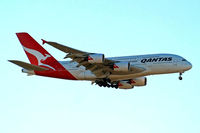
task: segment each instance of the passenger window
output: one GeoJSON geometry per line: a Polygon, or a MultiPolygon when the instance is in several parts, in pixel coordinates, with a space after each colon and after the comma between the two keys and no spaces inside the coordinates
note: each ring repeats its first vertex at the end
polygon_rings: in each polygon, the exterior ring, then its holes
{"type": "Polygon", "coordinates": [[[182,59],[182,61],[186,61],[186,59],[182,59]]]}

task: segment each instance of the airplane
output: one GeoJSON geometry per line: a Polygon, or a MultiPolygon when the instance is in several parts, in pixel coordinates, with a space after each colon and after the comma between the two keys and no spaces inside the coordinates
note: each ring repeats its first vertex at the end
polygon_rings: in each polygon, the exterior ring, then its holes
{"type": "Polygon", "coordinates": [[[31,64],[24,62],[16,60],[7,60],[23,68],[21,72],[26,73],[29,75],[36,75],[48,77],[64,79],[71,80],[85,80],[89,81],[93,84],[99,85],[101,87],[110,87],[118,89],[131,89],[137,86],[146,86],[147,82],[146,76],[160,74],[179,73],[179,80],[182,80],[182,73],[192,68],[192,64],[184,58],[180,56],[173,54],[149,54],[145,55],[129,56],[115,57],[105,58],[104,54],[100,53],[94,53],[86,52],[69,47],[55,42],[47,41],[42,39],[42,44],[47,44],[61,51],[67,53],[64,59],[69,58],[72,60],[68,61],[58,61],[27,33],[25,32],[16,33],[16,34],[31,64]]]}

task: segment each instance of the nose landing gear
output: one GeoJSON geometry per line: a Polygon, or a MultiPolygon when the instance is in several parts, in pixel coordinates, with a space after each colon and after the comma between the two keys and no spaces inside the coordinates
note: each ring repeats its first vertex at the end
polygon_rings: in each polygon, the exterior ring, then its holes
{"type": "Polygon", "coordinates": [[[179,80],[180,80],[184,79],[182,77],[182,73],[179,73],[179,80]]]}

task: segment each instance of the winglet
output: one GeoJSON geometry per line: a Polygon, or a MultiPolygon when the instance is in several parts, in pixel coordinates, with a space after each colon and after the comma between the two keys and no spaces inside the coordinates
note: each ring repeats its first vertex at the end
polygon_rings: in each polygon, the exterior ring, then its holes
{"type": "Polygon", "coordinates": [[[48,42],[43,39],[40,40],[42,40],[42,44],[44,44],[48,42]]]}

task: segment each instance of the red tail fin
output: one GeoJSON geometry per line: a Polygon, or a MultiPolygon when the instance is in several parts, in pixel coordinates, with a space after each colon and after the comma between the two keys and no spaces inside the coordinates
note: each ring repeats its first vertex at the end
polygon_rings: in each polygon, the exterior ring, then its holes
{"type": "Polygon", "coordinates": [[[16,33],[17,36],[24,49],[26,54],[27,54],[28,58],[31,63],[32,64],[45,67],[50,69],[53,70],[62,70],[64,69],[62,65],[50,54],[41,46],[27,33],[16,33]]]}
{"type": "Polygon", "coordinates": [[[61,65],[54,57],[50,54],[41,46],[27,33],[16,33],[17,36],[24,49],[26,54],[27,54],[28,58],[31,63],[32,64],[44,67],[49,69],[49,71],[35,71],[36,75],[46,76],[51,77],[59,78],[68,79],[76,80],[76,78],[61,65]]]}

